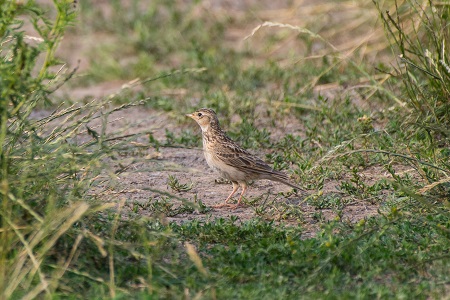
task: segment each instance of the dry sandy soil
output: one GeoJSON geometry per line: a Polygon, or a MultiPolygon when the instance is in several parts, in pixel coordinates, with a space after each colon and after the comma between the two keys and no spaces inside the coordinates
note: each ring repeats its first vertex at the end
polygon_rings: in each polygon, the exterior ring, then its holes
{"type": "MultiPolygon", "coordinates": [[[[292,225],[301,224],[305,230],[305,237],[311,236],[319,230],[318,211],[323,215],[321,221],[337,217],[336,212],[331,209],[319,209],[308,204],[308,199],[319,192],[311,189],[294,195],[291,188],[280,183],[266,180],[254,182],[247,191],[245,200],[248,205],[235,209],[210,207],[224,201],[231,191],[231,184],[219,178],[206,164],[200,144],[198,148],[162,147],[158,150],[148,147],[141,151],[121,153],[121,160],[111,161],[112,170],[116,171],[129,164],[125,171],[121,172],[115,181],[115,187],[107,193],[105,199],[122,199],[125,203],[125,211],[131,209],[147,216],[163,216],[167,221],[182,222],[196,219],[204,221],[234,216],[243,221],[256,217],[292,225]],[[167,183],[170,175],[176,177],[180,183],[193,187],[189,190],[180,192],[172,190],[167,183]],[[184,203],[195,204],[195,210],[190,212],[172,213],[184,203]],[[155,203],[165,203],[166,207],[172,205],[172,209],[165,213],[155,207],[155,203]],[[197,205],[200,200],[207,207],[202,209],[197,205]]],[[[180,125],[166,113],[153,110],[136,107],[114,113],[110,117],[111,123],[108,130],[111,134],[120,130],[120,135],[132,134],[151,131],[154,137],[162,142],[165,138],[165,129],[177,133],[187,126],[201,134],[200,129],[194,121],[188,125],[180,125]]],[[[378,205],[371,204],[367,201],[348,200],[348,205],[343,209],[342,220],[350,222],[357,222],[363,218],[377,214],[378,205]]],[[[336,187],[338,182],[330,181],[324,185],[323,193],[340,195],[336,187]]],[[[280,122],[276,132],[288,131],[295,132],[296,128],[289,121],[289,126],[280,122]]],[[[364,174],[366,181],[375,180],[381,170],[375,169],[364,174]]],[[[144,135],[136,140],[137,144],[148,145],[148,137],[144,135]]],[[[95,130],[98,125],[93,122],[90,127],[95,130]]],[[[263,158],[265,153],[254,153],[263,158]]]]}

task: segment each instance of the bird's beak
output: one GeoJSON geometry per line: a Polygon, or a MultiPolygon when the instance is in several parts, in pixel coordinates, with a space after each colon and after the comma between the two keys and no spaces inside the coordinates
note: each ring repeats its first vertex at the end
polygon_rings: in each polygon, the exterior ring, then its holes
{"type": "Polygon", "coordinates": [[[189,114],[185,114],[185,116],[192,118],[193,118],[193,113],[189,114]]]}

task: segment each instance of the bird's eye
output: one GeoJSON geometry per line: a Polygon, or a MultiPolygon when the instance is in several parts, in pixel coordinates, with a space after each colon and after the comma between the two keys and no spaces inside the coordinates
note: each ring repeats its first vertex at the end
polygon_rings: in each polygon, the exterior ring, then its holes
{"type": "Polygon", "coordinates": [[[197,114],[199,118],[200,117],[202,116],[202,113],[199,113],[197,114]]]}

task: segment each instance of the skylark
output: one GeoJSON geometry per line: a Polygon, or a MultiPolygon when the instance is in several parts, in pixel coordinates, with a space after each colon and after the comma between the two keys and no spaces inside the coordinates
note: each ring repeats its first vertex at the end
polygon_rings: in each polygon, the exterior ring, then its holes
{"type": "Polygon", "coordinates": [[[289,182],[288,176],[284,173],[273,169],[262,160],[243,149],[236,143],[228,137],[224,131],[220,128],[218,119],[216,114],[212,109],[202,108],[190,114],[185,115],[193,119],[198,123],[202,130],[203,148],[205,157],[209,167],[218,172],[222,177],[231,181],[233,185],[233,190],[224,203],[214,207],[219,207],[228,206],[234,208],[238,208],[241,204],[242,198],[247,189],[247,182],[253,180],[266,179],[283,183],[295,189],[302,190],[301,188],[289,182]],[[239,185],[243,189],[236,205],[227,204],[228,202],[238,189],[239,185]]]}

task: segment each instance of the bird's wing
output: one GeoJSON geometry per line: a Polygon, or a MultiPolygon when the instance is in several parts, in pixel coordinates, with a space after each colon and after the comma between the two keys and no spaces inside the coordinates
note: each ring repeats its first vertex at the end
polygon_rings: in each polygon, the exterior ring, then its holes
{"type": "Polygon", "coordinates": [[[217,160],[221,161],[225,164],[230,166],[250,175],[249,177],[255,179],[267,179],[277,181],[285,184],[296,189],[304,191],[302,188],[289,182],[287,174],[277,171],[272,168],[262,160],[243,149],[229,138],[225,137],[220,146],[215,148],[213,154],[217,160]]]}
{"type": "Polygon", "coordinates": [[[270,174],[279,173],[274,170],[262,160],[243,149],[234,143],[227,143],[222,145],[221,149],[216,149],[215,154],[218,159],[222,161],[226,164],[233,167],[237,168],[245,172],[249,172],[263,174],[270,174]]]}

